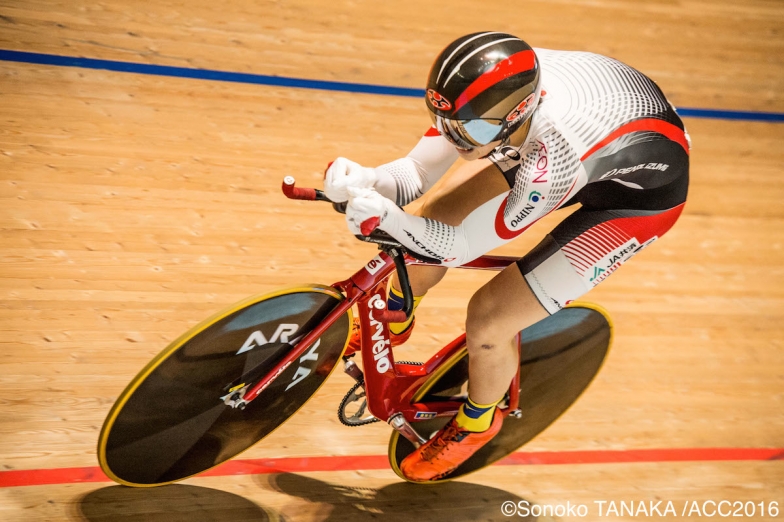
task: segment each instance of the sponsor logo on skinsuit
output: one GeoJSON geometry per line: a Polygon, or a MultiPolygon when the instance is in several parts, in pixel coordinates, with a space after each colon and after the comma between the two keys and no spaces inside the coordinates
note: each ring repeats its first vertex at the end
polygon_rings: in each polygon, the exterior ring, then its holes
{"type": "Polygon", "coordinates": [[[669,168],[669,164],[655,163],[642,163],[634,166],[620,169],[616,168],[609,171],[604,174],[599,178],[600,180],[615,176],[631,173],[642,169],[660,171],[665,171],[669,168]]]}
{"type": "Polygon", "coordinates": [[[404,230],[405,233],[414,244],[423,251],[429,256],[444,262],[444,258],[436,253],[429,249],[416,238],[413,234],[406,230],[404,230]]]}
{"type": "Polygon", "coordinates": [[[529,203],[522,209],[518,213],[510,222],[510,228],[515,229],[520,224],[522,224],[526,217],[531,214],[531,213],[535,208],[534,204],[529,203]]]}
{"type": "Polygon", "coordinates": [[[537,204],[545,199],[539,191],[532,191],[528,196],[528,203],[524,206],[510,222],[510,228],[515,229],[524,222],[525,218],[529,216],[536,208],[537,204]]]}
{"type": "Polygon", "coordinates": [[[536,140],[539,147],[536,152],[537,158],[536,156],[535,168],[532,183],[543,183],[547,182],[548,165],[549,163],[547,147],[543,142],[536,140]]]}
{"type": "Polygon", "coordinates": [[[585,274],[589,276],[589,280],[594,286],[605,279],[640,249],[640,244],[636,238],[633,238],[624,244],[607,254],[606,256],[593,266],[592,270],[585,274]]]}

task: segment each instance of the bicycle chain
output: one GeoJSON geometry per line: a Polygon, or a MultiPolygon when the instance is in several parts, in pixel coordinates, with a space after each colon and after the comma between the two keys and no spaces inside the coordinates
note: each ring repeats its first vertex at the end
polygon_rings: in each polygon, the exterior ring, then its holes
{"type": "Polygon", "coordinates": [[[338,408],[338,417],[342,424],[351,427],[361,426],[377,422],[381,419],[373,417],[368,419],[364,419],[356,421],[350,421],[350,417],[346,417],[345,409],[349,403],[354,402],[360,398],[364,398],[365,405],[360,407],[359,413],[363,412],[367,405],[365,395],[359,396],[355,394],[356,390],[364,385],[364,379],[355,383],[345,395],[338,408]],[[352,394],[355,397],[352,399],[352,394]]]}
{"type": "MultiPolygon", "coordinates": [[[[364,380],[360,380],[355,383],[344,396],[340,403],[337,411],[338,417],[342,424],[351,427],[353,427],[365,425],[380,421],[380,419],[374,417],[372,418],[355,421],[349,420],[352,418],[346,416],[345,409],[349,403],[354,402],[364,397],[355,394],[356,390],[364,385],[364,380]]],[[[396,361],[397,364],[420,366],[424,364],[420,362],[406,361],[396,361]]],[[[364,398],[365,406],[361,406],[359,412],[361,414],[367,406],[366,398],[364,398]]]]}

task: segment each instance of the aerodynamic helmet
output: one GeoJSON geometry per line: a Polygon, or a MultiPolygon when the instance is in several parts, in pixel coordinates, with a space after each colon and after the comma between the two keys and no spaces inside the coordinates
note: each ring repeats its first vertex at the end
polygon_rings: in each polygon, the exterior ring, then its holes
{"type": "Polygon", "coordinates": [[[540,93],[540,66],[533,49],[524,41],[514,36],[499,32],[480,32],[461,37],[450,44],[439,54],[430,71],[426,89],[426,103],[436,127],[442,135],[459,148],[472,149],[499,140],[506,141],[510,135],[530,119],[539,101],[540,93]]]}

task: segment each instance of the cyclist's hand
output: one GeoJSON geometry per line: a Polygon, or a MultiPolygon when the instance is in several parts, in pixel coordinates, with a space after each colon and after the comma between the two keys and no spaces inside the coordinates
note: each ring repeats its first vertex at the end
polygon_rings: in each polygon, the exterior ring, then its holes
{"type": "Polygon", "coordinates": [[[347,189],[349,197],[346,212],[346,218],[350,231],[355,234],[369,235],[375,227],[381,227],[390,214],[399,209],[394,203],[377,192],[373,189],[367,188],[357,188],[351,187],[347,189]]]}
{"type": "Polygon", "coordinates": [[[377,180],[377,177],[374,169],[362,166],[343,157],[339,157],[330,164],[325,173],[324,186],[324,191],[327,197],[332,201],[337,203],[346,202],[349,198],[347,190],[349,187],[362,188],[372,188],[377,180]]]}

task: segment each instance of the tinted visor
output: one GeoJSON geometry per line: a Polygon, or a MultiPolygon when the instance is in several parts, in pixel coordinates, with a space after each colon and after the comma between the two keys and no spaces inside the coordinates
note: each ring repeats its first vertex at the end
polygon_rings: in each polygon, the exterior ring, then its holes
{"type": "Polygon", "coordinates": [[[430,114],[438,131],[448,140],[456,146],[463,149],[471,149],[489,144],[498,139],[503,129],[503,119],[484,119],[462,120],[444,118],[431,112],[430,114]]]}

